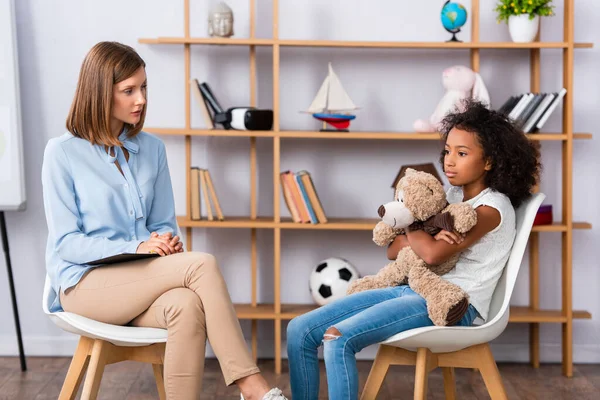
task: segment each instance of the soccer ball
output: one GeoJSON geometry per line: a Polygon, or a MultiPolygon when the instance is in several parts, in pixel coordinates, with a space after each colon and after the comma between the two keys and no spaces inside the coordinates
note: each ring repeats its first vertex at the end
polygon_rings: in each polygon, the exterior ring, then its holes
{"type": "Polygon", "coordinates": [[[346,290],[351,282],[359,278],[358,272],[348,261],[341,258],[333,257],[322,261],[315,267],[311,273],[309,283],[309,288],[312,296],[316,303],[320,305],[324,305],[329,303],[346,295],[346,290]]]}

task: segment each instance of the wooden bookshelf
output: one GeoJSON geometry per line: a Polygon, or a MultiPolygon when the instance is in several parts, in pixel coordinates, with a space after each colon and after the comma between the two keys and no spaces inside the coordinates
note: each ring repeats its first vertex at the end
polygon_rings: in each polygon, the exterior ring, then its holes
{"type": "Polygon", "coordinates": [[[573,144],[575,140],[590,140],[592,133],[573,133],[573,100],[574,50],[594,47],[592,43],[574,43],[574,0],[564,0],[564,21],[563,42],[543,42],[539,35],[533,43],[479,42],[479,0],[473,0],[471,7],[471,42],[424,42],[303,40],[279,38],[279,0],[273,0],[273,38],[256,38],[256,0],[250,0],[250,33],[248,38],[195,38],[190,36],[190,11],[189,0],[184,0],[184,37],[139,38],[139,43],[183,45],[184,51],[185,115],[184,126],[179,128],[144,128],[148,132],[160,135],[179,135],[184,137],[185,153],[186,181],[190,183],[191,151],[191,138],[195,136],[234,137],[244,138],[250,142],[250,215],[237,217],[226,216],[226,221],[190,220],[190,184],[186,189],[186,214],[178,217],[179,226],[186,229],[187,249],[192,250],[192,228],[236,228],[250,230],[251,300],[246,304],[235,304],[238,318],[252,321],[252,354],[257,357],[258,339],[257,320],[273,321],[275,372],[281,373],[282,322],[317,308],[312,304],[281,304],[281,230],[326,230],[371,231],[378,220],[367,218],[330,218],[327,224],[306,224],[294,223],[288,218],[280,218],[280,171],[282,139],[388,140],[438,141],[439,133],[391,132],[338,132],[290,131],[280,130],[280,48],[285,47],[424,49],[469,49],[472,70],[480,71],[480,49],[529,49],[530,69],[530,91],[540,92],[541,49],[560,49],[563,57],[563,85],[568,91],[563,100],[562,132],[527,134],[530,140],[560,142],[562,147],[562,215],[558,216],[559,221],[549,225],[535,226],[532,231],[529,246],[530,297],[528,306],[513,306],[510,310],[510,322],[530,324],[530,359],[534,367],[539,367],[539,323],[557,323],[562,325],[563,353],[562,363],[564,376],[573,376],[573,319],[591,319],[590,312],[572,310],[572,275],[573,231],[591,229],[591,223],[572,221],[573,193],[573,144]],[[267,46],[272,48],[273,106],[274,122],[272,131],[242,131],[215,129],[195,129],[191,127],[190,64],[190,49],[192,45],[248,46],[249,50],[250,90],[249,105],[256,107],[257,80],[256,47],[267,46]],[[543,309],[540,300],[539,236],[547,231],[561,234],[562,264],[561,281],[562,308],[554,310],[543,309]],[[273,216],[257,216],[257,138],[266,138],[273,141],[273,216]],[[273,245],[274,301],[269,304],[258,303],[257,286],[258,257],[257,229],[273,230],[273,245]]]}

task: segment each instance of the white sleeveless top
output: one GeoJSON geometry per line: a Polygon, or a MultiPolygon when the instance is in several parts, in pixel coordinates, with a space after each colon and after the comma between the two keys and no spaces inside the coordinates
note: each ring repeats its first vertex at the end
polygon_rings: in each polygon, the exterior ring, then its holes
{"type": "MultiPolygon", "coordinates": [[[[470,295],[470,302],[476,309],[483,320],[487,320],[489,308],[494,290],[508,259],[516,234],[516,223],[515,212],[509,198],[505,195],[490,188],[489,187],[467,202],[475,208],[482,206],[494,207],[500,213],[501,221],[499,225],[461,253],[460,257],[454,269],[442,277],[457,285],[470,295]]],[[[447,193],[447,199],[449,203],[463,202],[463,193],[461,187],[451,187],[447,193]]]]}

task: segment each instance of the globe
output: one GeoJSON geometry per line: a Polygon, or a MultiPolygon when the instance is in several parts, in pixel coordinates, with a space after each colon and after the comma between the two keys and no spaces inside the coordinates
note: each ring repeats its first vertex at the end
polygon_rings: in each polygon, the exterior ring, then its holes
{"type": "Polygon", "coordinates": [[[466,23],[467,17],[467,11],[465,7],[461,4],[453,2],[449,0],[443,5],[441,12],[441,21],[444,28],[449,32],[453,34],[452,38],[449,41],[459,42],[455,34],[459,32],[461,27],[466,23]]]}

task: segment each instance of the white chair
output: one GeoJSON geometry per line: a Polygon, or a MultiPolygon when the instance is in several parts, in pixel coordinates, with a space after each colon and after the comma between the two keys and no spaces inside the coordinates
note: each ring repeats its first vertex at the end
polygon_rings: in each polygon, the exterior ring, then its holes
{"type": "MultiPolygon", "coordinates": [[[[57,312],[53,313],[49,311],[50,304],[51,286],[49,277],[46,276],[43,298],[43,310],[55,324],[64,330],[81,336],[59,396],[59,400],[74,399],[86,369],[87,373],[81,400],[96,400],[105,365],[128,360],[152,363],[160,400],[166,400],[163,373],[163,360],[167,338],[167,329],[121,326],[102,323],[70,312],[57,312]]],[[[185,248],[185,242],[178,228],[179,235],[185,248]]]]}
{"type": "Polygon", "coordinates": [[[86,370],[87,374],[82,393],[81,400],[96,400],[105,365],[127,360],[147,362],[152,364],[159,394],[161,400],[166,399],[164,387],[162,362],[167,338],[167,330],[163,329],[110,325],[103,323],[70,312],[60,312],[50,313],[49,308],[49,296],[51,292],[51,287],[48,275],[46,277],[43,299],[43,310],[55,324],[64,330],[81,336],[59,396],[59,400],[74,399],[86,370]]]}
{"type": "Polygon", "coordinates": [[[509,304],[510,300],[536,213],[544,198],[544,194],[539,193],[534,195],[516,210],[516,237],[506,266],[493,295],[489,312],[488,322],[480,326],[462,327],[423,327],[400,333],[389,338],[381,343],[360,399],[375,399],[387,372],[389,365],[416,365],[414,399],[425,399],[427,395],[427,377],[429,372],[438,367],[442,367],[446,399],[455,399],[454,368],[477,368],[481,373],[487,389],[492,399],[503,399],[507,398],[498,369],[488,343],[500,335],[507,326],[509,319],[509,304]]]}

